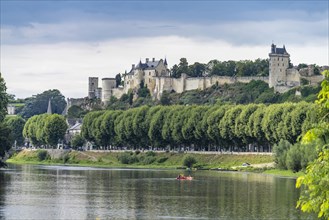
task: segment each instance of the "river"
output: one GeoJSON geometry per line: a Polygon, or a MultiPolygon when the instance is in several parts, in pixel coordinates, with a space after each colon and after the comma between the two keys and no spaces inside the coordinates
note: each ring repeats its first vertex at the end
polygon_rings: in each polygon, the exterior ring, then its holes
{"type": "Polygon", "coordinates": [[[289,178],[283,178],[267,175],[248,173],[208,171],[196,171],[192,172],[194,179],[190,181],[179,181],[174,178],[182,171],[174,170],[144,169],[110,169],[64,166],[20,165],[11,165],[6,169],[0,169],[0,219],[149,219],[248,219],[314,219],[310,216],[306,215],[295,209],[299,193],[295,186],[295,179],[289,178]]]}

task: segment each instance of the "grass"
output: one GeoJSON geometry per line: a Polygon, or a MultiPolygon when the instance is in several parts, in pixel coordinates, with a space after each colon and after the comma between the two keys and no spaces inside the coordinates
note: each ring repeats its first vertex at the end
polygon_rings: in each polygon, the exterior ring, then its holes
{"type": "Polygon", "coordinates": [[[43,150],[32,151],[28,150],[24,150],[14,155],[6,161],[9,163],[22,164],[34,164],[57,165],[91,166],[94,167],[112,167],[135,168],[160,168],[169,169],[184,168],[183,163],[184,159],[188,154],[196,159],[197,163],[194,167],[201,169],[217,169],[219,168],[227,170],[231,170],[237,166],[239,171],[248,172],[256,172],[273,175],[292,177],[298,177],[304,174],[303,172],[294,173],[294,172],[287,170],[281,170],[270,168],[266,168],[240,167],[243,163],[247,162],[251,164],[260,164],[273,162],[274,157],[267,155],[260,155],[252,154],[248,155],[220,154],[195,154],[171,152],[158,152],[154,154],[139,152],[127,151],[129,152],[112,152],[72,151],[59,158],[53,158],[47,157],[47,159],[40,161],[37,153],[43,150]],[[125,164],[120,162],[119,157],[123,155],[134,157],[134,163],[125,164]]]}
{"type": "Polygon", "coordinates": [[[246,162],[253,164],[266,163],[273,162],[273,157],[266,155],[240,155],[218,154],[194,154],[170,152],[158,152],[154,154],[139,152],[135,152],[131,151],[123,153],[121,152],[110,152],[72,151],[65,156],[65,158],[48,158],[45,160],[40,161],[38,157],[38,152],[41,150],[32,151],[28,150],[24,150],[14,155],[6,162],[17,163],[32,163],[41,164],[64,163],[64,159],[66,164],[80,165],[97,166],[120,167],[154,168],[175,168],[183,166],[183,162],[186,156],[189,155],[195,158],[197,162],[196,167],[205,169],[218,168],[229,168],[233,166],[240,166],[246,162]],[[120,159],[123,155],[129,158],[134,158],[129,162],[122,163],[120,159]]]}

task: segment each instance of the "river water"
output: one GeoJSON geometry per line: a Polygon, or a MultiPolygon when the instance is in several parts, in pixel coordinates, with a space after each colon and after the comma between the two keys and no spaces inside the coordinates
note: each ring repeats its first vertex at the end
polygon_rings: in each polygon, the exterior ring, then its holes
{"type": "Polygon", "coordinates": [[[180,172],[176,170],[132,169],[109,169],[63,166],[9,165],[8,169],[0,169],[0,219],[231,219],[314,219],[310,216],[306,215],[295,209],[299,193],[295,188],[295,179],[274,177],[268,175],[233,172],[201,171],[192,172],[194,179],[190,181],[181,181],[174,179],[180,172]]]}

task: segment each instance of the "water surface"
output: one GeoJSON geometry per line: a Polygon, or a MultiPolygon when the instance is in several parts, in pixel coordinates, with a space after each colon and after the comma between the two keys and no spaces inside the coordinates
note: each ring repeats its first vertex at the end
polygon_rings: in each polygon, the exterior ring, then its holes
{"type": "Polygon", "coordinates": [[[295,209],[299,193],[295,188],[295,179],[289,178],[281,178],[268,175],[232,172],[200,171],[193,172],[194,180],[190,181],[179,181],[174,178],[182,171],[172,170],[126,169],[107,169],[80,167],[59,166],[11,165],[8,169],[0,170],[0,219],[148,219],[265,219],[314,219],[295,209]]]}

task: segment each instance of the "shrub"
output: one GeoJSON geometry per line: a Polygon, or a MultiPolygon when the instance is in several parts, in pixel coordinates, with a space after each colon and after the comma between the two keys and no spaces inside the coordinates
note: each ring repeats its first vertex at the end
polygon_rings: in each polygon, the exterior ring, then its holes
{"type": "Polygon", "coordinates": [[[135,155],[129,152],[125,152],[118,155],[118,160],[123,164],[132,164],[138,162],[139,162],[138,157],[135,155]]]}
{"type": "Polygon", "coordinates": [[[67,163],[69,161],[70,157],[68,153],[64,154],[62,157],[63,163],[67,163]]]}
{"type": "Polygon", "coordinates": [[[301,145],[297,144],[294,144],[288,151],[286,157],[286,164],[287,168],[295,172],[296,172],[300,171],[302,167],[301,166],[301,155],[299,147],[301,145]]]}
{"type": "Polygon", "coordinates": [[[140,150],[136,150],[135,153],[136,155],[140,154],[140,150]]]}
{"type": "Polygon", "coordinates": [[[274,145],[273,149],[275,157],[274,160],[278,167],[278,168],[283,169],[287,169],[286,162],[287,152],[290,148],[292,145],[286,140],[282,140],[276,145],[274,145]]]}
{"type": "Polygon", "coordinates": [[[147,157],[152,156],[152,157],[156,156],[156,153],[154,151],[148,151],[147,153],[146,151],[146,156],[149,156],[147,157]]]}
{"type": "Polygon", "coordinates": [[[183,162],[183,165],[190,168],[195,164],[197,163],[196,159],[194,157],[190,156],[186,156],[183,162]]]}
{"type": "Polygon", "coordinates": [[[41,161],[45,160],[49,158],[49,155],[47,151],[45,150],[39,150],[37,153],[38,160],[41,161]]]}
{"type": "Polygon", "coordinates": [[[163,163],[169,158],[167,157],[162,157],[160,158],[159,158],[157,162],[159,163],[163,163]]]}
{"type": "Polygon", "coordinates": [[[145,164],[145,165],[154,163],[156,160],[156,158],[154,157],[148,157],[144,158],[144,159],[142,163],[145,164]]]}

